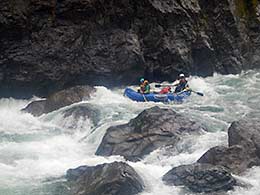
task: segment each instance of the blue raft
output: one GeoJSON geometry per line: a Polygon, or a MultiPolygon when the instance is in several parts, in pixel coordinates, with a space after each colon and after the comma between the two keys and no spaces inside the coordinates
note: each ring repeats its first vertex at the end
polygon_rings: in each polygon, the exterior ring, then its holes
{"type": "Polygon", "coordinates": [[[191,95],[191,91],[186,91],[180,92],[176,94],[175,93],[161,94],[156,93],[142,94],[137,92],[130,88],[126,88],[123,94],[132,100],[139,102],[153,101],[154,102],[171,102],[169,101],[183,102],[183,100],[191,95]]]}

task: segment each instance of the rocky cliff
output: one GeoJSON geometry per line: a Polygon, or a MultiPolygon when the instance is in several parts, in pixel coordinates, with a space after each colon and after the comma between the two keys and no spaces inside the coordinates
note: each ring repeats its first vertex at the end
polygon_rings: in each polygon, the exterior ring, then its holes
{"type": "Polygon", "coordinates": [[[101,85],[111,86],[134,83],[139,77],[144,76],[152,80],[174,80],[179,72],[204,76],[211,75],[215,71],[222,73],[237,73],[243,69],[256,68],[260,65],[260,4],[258,0],[133,0],[1,0],[0,5],[0,96],[10,96],[27,97],[33,94],[45,96],[54,91],[78,84],[101,85]]]}

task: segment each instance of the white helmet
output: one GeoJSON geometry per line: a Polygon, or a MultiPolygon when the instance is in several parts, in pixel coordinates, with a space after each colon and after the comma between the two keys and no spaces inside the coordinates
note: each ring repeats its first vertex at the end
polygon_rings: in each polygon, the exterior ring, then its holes
{"type": "Polygon", "coordinates": [[[180,74],[179,77],[181,78],[186,76],[184,74],[180,74]]]}

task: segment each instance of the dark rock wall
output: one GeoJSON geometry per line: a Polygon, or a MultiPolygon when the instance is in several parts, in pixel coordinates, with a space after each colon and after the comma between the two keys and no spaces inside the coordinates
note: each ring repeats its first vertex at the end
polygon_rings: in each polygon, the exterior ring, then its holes
{"type": "Polygon", "coordinates": [[[7,0],[1,0],[0,5],[0,96],[11,96],[26,97],[32,94],[41,95],[46,95],[60,89],[78,84],[101,85],[112,86],[135,83],[143,75],[152,80],[174,80],[180,72],[205,76],[210,75],[215,71],[222,73],[237,73],[243,69],[259,67],[260,56],[259,41],[260,6],[258,0],[141,0],[7,0]]]}

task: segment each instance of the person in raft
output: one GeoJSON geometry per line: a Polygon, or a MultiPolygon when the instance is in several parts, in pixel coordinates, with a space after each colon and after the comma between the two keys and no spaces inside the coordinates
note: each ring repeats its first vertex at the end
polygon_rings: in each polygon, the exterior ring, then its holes
{"type": "Polygon", "coordinates": [[[189,88],[188,81],[186,79],[184,74],[180,74],[179,77],[179,78],[173,86],[176,86],[174,93],[178,93],[184,90],[190,89],[189,88]]]}
{"type": "Polygon", "coordinates": [[[143,78],[141,78],[140,81],[140,89],[138,89],[138,91],[139,93],[146,94],[150,93],[150,86],[148,80],[146,80],[143,78]]]}

